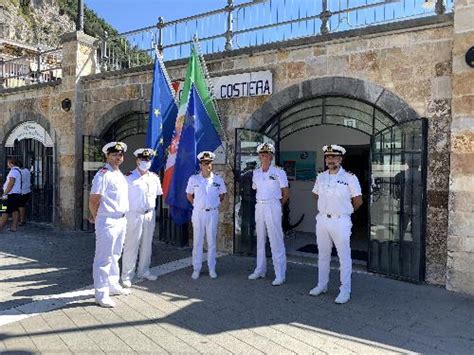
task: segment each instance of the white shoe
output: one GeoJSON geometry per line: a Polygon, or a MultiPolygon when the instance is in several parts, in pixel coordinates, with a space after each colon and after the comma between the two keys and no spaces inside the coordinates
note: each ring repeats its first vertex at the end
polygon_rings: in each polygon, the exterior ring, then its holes
{"type": "Polygon", "coordinates": [[[111,298],[107,297],[101,300],[96,299],[96,303],[100,306],[104,308],[112,308],[116,306],[116,304],[111,298]]]}
{"type": "Polygon", "coordinates": [[[217,274],[214,270],[210,270],[209,273],[210,278],[215,279],[219,276],[217,274]]]}
{"type": "Polygon", "coordinates": [[[120,286],[115,286],[115,287],[110,289],[109,292],[110,296],[119,295],[129,295],[131,294],[131,290],[128,288],[124,288],[120,286]]]}
{"type": "Polygon", "coordinates": [[[125,288],[131,288],[132,284],[130,280],[123,280],[122,282],[122,286],[125,288]]]}
{"type": "Polygon", "coordinates": [[[272,286],[279,286],[283,284],[284,282],[285,284],[285,279],[277,278],[272,282],[272,286]]]}
{"type": "Polygon", "coordinates": [[[337,297],[334,302],[338,304],[343,304],[347,303],[350,299],[351,296],[350,293],[351,292],[341,291],[337,297]]]}
{"type": "Polygon", "coordinates": [[[309,294],[312,296],[319,296],[319,295],[327,292],[327,287],[323,287],[317,286],[310,290],[309,294]]]}
{"type": "Polygon", "coordinates": [[[248,276],[249,281],[250,280],[254,280],[262,278],[262,279],[265,278],[265,273],[261,274],[256,272],[254,272],[248,276]]]}
{"type": "Polygon", "coordinates": [[[147,272],[140,278],[143,278],[150,281],[156,281],[158,277],[157,276],[150,273],[151,272],[147,272]]]}
{"type": "Polygon", "coordinates": [[[193,271],[192,276],[191,275],[192,279],[196,280],[198,279],[200,275],[200,271],[193,271]]]}

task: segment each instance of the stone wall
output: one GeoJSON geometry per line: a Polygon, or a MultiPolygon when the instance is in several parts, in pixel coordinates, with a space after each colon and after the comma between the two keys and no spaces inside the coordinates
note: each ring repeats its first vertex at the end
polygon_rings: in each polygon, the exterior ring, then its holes
{"type": "Polygon", "coordinates": [[[448,256],[447,289],[474,294],[474,69],[467,65],[464,58],[466,52],[474,43],[474,2],[470,0],[457,0],[454,27],[454,32],[452,88],[453,92],[450,149],[451,155],[450,178],[449,215],[448,246],[448,256]]]}
{"type": "Polygon", "coordinates": [[[92,45],[93,39],[82,33],[73,33],[63,37],[63,60],[62,65],[63,75],[62,81],[48,84],[33,85],[28,87],[22,87],[0,91],[2,106],[0,113],[0,141],[3,145],[10,131],[20,123],[26,121],[36,121],[46,129],[54,141],[54,153],[58,165],[56,190],[58,194],[57,218],[55,223],[64,228],[77,228],[79,224],[77,211],[80,211],[81,201],[81,185],[80,178],[82,174],[81,165],[81,150],[82,131],[78,130],[77,117],[82,107],[80,100],[79,76],[95,73],[95,59],[92,45]],[[68,97],[72,102],[72,107],[70,111],[66,111],[61,108],[61,102],[68,97]]]}
{"type": "MultiPolygon", "coordinates": [[[[55,144],[54,148],[55,152],[59,157],[59,163],[60,169],[58,178],[61,180],[67,172],[68,161],[74,160],[73,158],[67,159],[67,154],[70,143],[67,136],[74,130],[72,114],[61,110],[61,101],[65,96],[61,89],[61,85],[48,85],[40,87],[32,87],[8,93],[0,93],[0,97],[2,102],[2,109],[0,112],[0,141],[3,145],[8,135],[19,123],[27,121],[34,121],[43,126],[50,135],[55,144]]],[[[71,227],[75,226],[71,217],[73,210],[73,206],[70,206],[71,202],[71,197],[68,193],[66,200],[62,200],[61,207],[56,211],[59,213],[57,222],[64,226],[71,227]]],[[[62,199],[65,194],[61,194],[58,198],[62,199]]],[[[63,187],[67,188],[64,184],[63,187]]]]}

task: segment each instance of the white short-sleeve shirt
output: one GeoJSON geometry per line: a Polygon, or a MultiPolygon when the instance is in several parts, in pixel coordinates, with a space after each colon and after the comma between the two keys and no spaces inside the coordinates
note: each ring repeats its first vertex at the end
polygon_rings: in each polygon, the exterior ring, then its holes
{"type": "Polygon", "coordinates": [[[27,168],[23,168],[22,170],[21,168],[21,173],[23,181],[22,194],[27,194],[31,192],[31,173],[29,169],[27,168]]]}
{"type": "Polygon", "coordinates": [[[263,172],[261,168],[256,169],[253,174],[252,183],[252,187],[256,192],[256,197],[257,201],[279,200],[282,198],[282,194],[281,189],[288,187],[288,181],[286,173],[283,169],[275,166],[270,166],[267,172],[263,172]]]}
{"type": "Polygon", "coordinates": [[[14,178],[15,180],[14,184],[12,188],[9,193],[10,194],[21,194],[22,192],[22,178],[20,170],[21,169],[17,167],[13,167],[8,174],[4,183],[3,187],[3,191],[6,191],[5,190],[8,185],[10,178],[14,178]]]}
{"type": "Polygon", "coordinates": [[[91,194],[96,194],[101,195],[101,198],[97,215],[123,214],[129,210],[128,187],[127,181],[120,170],[113,170],[109,164],[107,164],[96,173],[92,182],[91,194]]]}
{"type": "Polygon", "coordinates": [[[318,195],[318,209],[320,213],[338,215],[351,215],[354,211],[351,198],[362,195],[360,184],[357,177],[353,174],[346,171],[341,167],[337,174],[329,174],[328,170],[318,175],[312,191],[314,194],[318,195]]]}
{"type": "Polygon", "coordinates": [[[206,179],[201,173],[193,175],[189,178],[185,193],[194,195],[194,200],[193,207],[196,209],[200,209],[217,208],[220,204],[220,195],[227,192],[225,184],[222,178],[218,175],[211,172],[210,176],[206,179]]]}
{"type": "Polygon", "coordinates": [[[160,180],[158,175],[149,171],[142,175],[140,173],[136,168],[125,177],[128,183],[129,209],[131,211],[143,213],[152,209],[155,209],[156,205],[156,197],[163,194],[160,180]]]}

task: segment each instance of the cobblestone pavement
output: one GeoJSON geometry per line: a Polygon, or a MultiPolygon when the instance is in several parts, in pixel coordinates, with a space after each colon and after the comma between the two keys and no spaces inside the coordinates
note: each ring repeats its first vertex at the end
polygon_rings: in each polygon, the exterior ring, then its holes
{"type": "MultiPolygon", "coordinates": [[[[289,263],[287,283],[279,287],[271,287],[271,278],[253,281],[245,279],[254,267],[254,258],[234,256],[222,256],[218,262],[219,279],[211,280],[205,272],[199,280],[193,281],[190,276],[189,258],[180,267],[164,272],[155,283],[147,281],[133,286],[132,295],[116,297],[118,306],[112,310],[98,307],[89,296],[79,297],[59,308],[42,311],[40,306],[16,322],[7,321],[0,328],[0,351],[60,353],[82,352],[117,353],[155,352],[160,353],[401,353],[412,352],[474,354],[474,299],[431,286],[411,284],[364,273],[355,273],[353,277],[353,299],[346,305],[337,305],[332,302],[337,293],[337,273],[333,271],[329,292],[319,297],[312,297],[307,294],[314,285],[317,269],[313,266],[296,263],[289,263]]],[[[47,234],[42,242],[40,238],[36,246],[43,246],[45,259],[37,261],[38,267],[34,274],[34,281],[20,280],[17,289],[26,292],[41,281],[51,287],[53,282],[45,282],[56,268],[66,275],[70,272],[86,284],[90,279],[89,261],[79,265],[73,260],[64,260],[59,266],[48,262],[48,258],[62,250],[61,237],[47,234]]],[[[22,273],[23,258],[33,259],[29,246],[16,257],[19,267],[13,262],[15,253],[24,249],[9,249],[5,240],[13,237],[4,234],[0,243],[1,251],[12,256],[0,259],[2,274],[1,285],[6,283],[3,270],[22,273]]],[[[64,248],[77,249],[77,258],[92,257],[93,239],[90,235],[74,234],[70,235],[83,241],[66,241],[64,248]],[[79,251],[82,244],[83,254],[79,251]]],[[[180,250],[174,256],[182,253],[189,256],[189,250],[180,250]]],[[[9,315],[7,311],[0,314],[0,321],[9,315]]],[[[163,271],[168,264],[154,268],[163,271]]],[[[32,241],[37,236],[32,229],[32,241]]]]}

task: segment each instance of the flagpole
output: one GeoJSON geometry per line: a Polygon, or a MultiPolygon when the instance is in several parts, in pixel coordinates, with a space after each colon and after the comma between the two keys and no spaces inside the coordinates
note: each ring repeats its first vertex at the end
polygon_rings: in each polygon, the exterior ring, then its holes
{"type": "Polygon", "coordinates": [[[207,69],[207,65],[206,65],[204,57],[202,53],[197,35],[195,34],[193,37],[193,45],[200,59],[201,66],[201,70],[203,71],[206,82],[209,89],[210,87],[210,95],[212,99],[212,103],[218,117],[219,125],[221,129],[225,143],[225,150],[227,154],[227,150],[228,140],[227,135],[222,123],[219,108],[217,104],[214,96],[214,92],[212,83],[210,79],[210,75],[207,69]]]}

